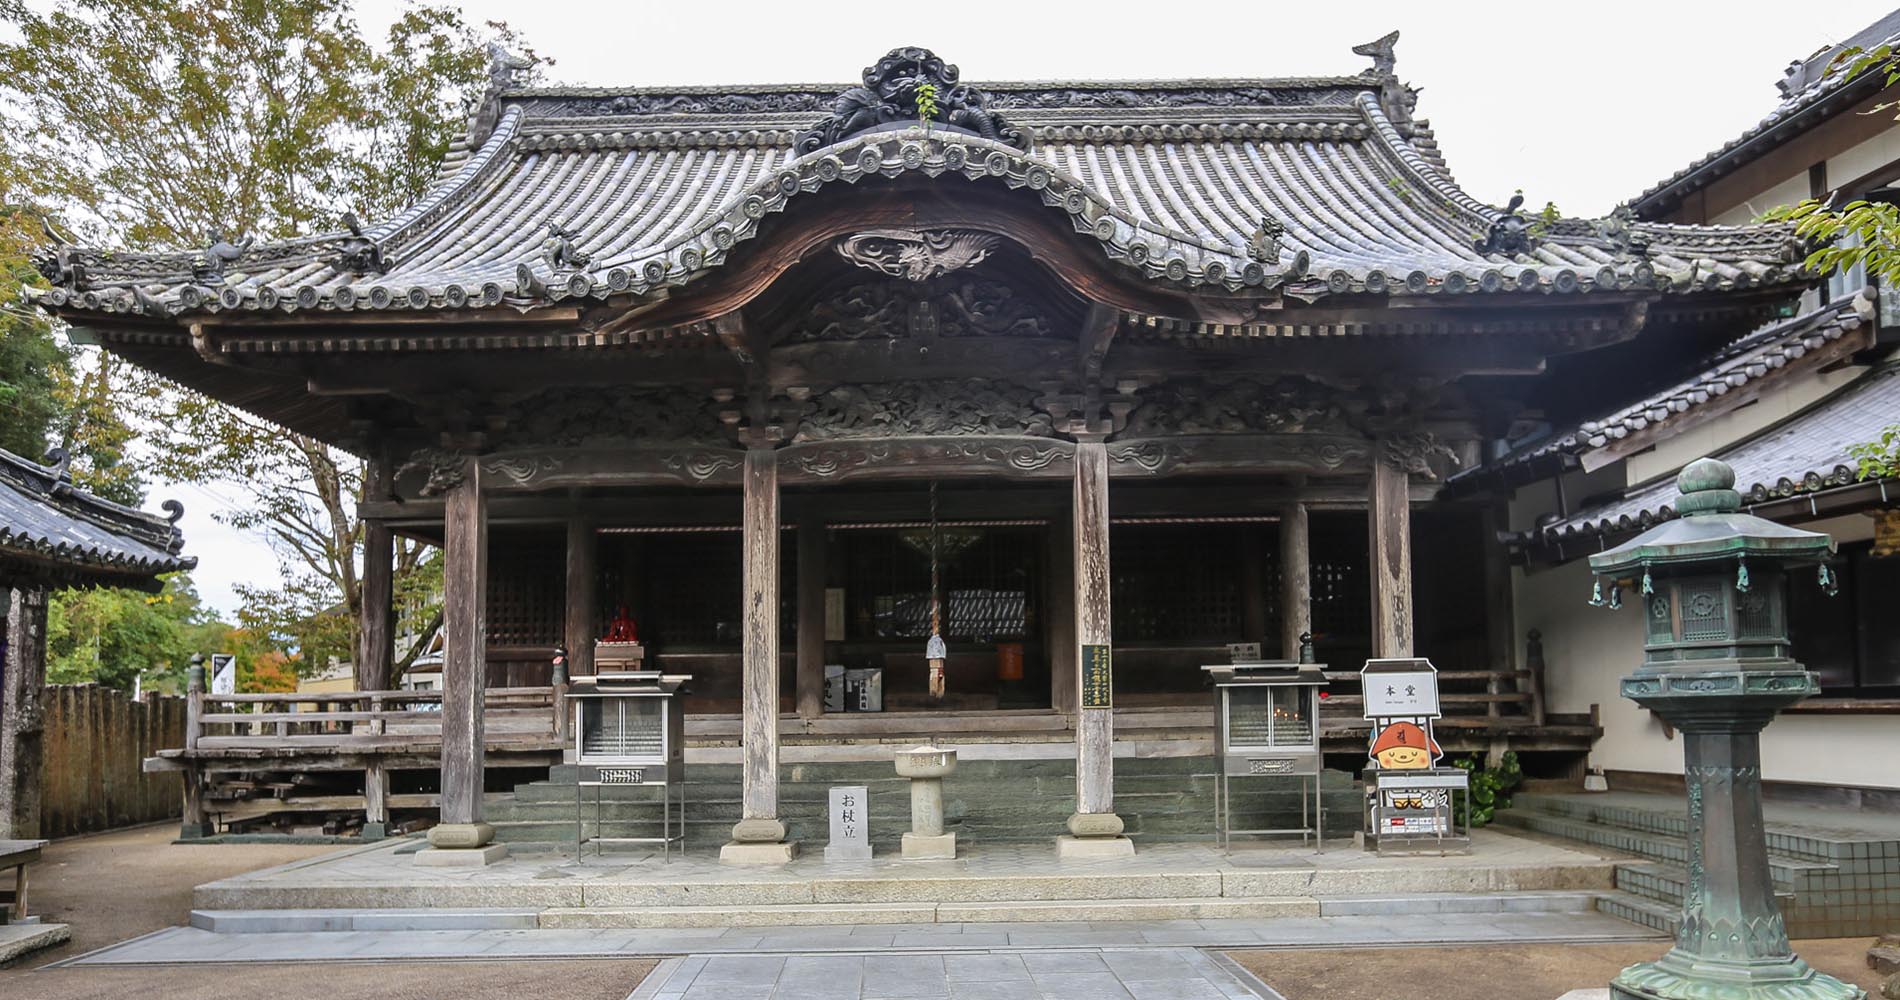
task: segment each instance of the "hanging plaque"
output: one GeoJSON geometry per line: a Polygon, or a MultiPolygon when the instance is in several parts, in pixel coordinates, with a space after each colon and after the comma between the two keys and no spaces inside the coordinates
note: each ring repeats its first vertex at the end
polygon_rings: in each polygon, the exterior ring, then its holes
{"type": "Polygon", "coordinates": [[[1112,709],[1112,647],[1107,644],[1084,644],[1081,648],[1081,707],[1085,709],[1112,709]]]}

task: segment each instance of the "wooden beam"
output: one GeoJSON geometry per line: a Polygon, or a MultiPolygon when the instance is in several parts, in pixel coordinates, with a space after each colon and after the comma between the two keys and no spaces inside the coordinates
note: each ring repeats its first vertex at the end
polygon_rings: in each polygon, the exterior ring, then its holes
{"type": "MultiPolygon", "coordinates": [[[[363,521],[364,557],[359,606],[358,639],[354,674],[357,690],[384,690],[388,687],[393,654],[395,614],[393,600],[394,536],[387,521],[371,518],[363,521]]],[[[363,496],[382,500],[393,492],[393,462],[386,451],[380,449],[365,463],[363,496]]]]}
{"type": "Polygon", "coordinates": [[[805,719],[820,718],[824,713],[824,688],[827,563],[827,534],[822,514],[814,507],[808,507],[799,517],[796,536],[797,610],[797,630],[796,700],[798,714],[805,719]]]}
{"type": "Polygon", "coordinates": [[[564,635],[570,676],[594,675],[594,641],[600,634],[597,617],[597,538],[592,522],[578,513],[567,521],[564,635]]]}
{"type": "Polygon", "coordinates": [[[742,814],[743,820],[778,820],[778,729],[780,648],[779,615],[779,498],[776,455],[768,448],[748,449],[744,461],[744,478],[742,646],[743,651],[742,684],[743,743],[742,814]]]}
{"type": "MultiPolygon", "coordinates": [[[[1108,457],[1106,446],[1100,439],[1084,439],[1076,444],[1072,516],[1075,625],[1078,665],[1092,646],[1111,647],[1108,457]]],[[[1114,813],[1113,780],[1113,713],[1105,707],[1091,708],[1082,688],[1089,681],[1087,670],[1078,670],[1076,740],[1077,765],[1076,780],[1078,814],[1110,814],[1114,813]]]]}
{"type": "Polygon", "coordinates": [[[1280,611],[1282,656],[1287,659],[1298,659],[1300,650],[1300,636],[1312,630],[1309,512],[1305,503],[1293,502],[1281,507],[1279,527],[1280,611]]]}
{"type": "Polygon", "coordinates": [[[1412,657],[1413,653],[1413,615],[1408,474],[1394,463],[1381,458],[1373,460],[1368,497],[1369,554],[1372,612],[1371,633],[1373,658],[1412,657]]]}
{"type": "Polygon", "coordinates": [[[0,839],[36,840],[40,838],[43,737],[40,704],[45,678],[47,591],[39,588],[16,588],[5,591],[7,603],[4,661],[0,661],[0,839]]]}
{"type": "Polygon", "coordinates": [[[485,750],[483,716],[486,663],[487,510],[481,463],[467,458],[461,481],[446,492],[443,571],[444,605],[444,649],[442,710],[441,819],[444,824],[476,824],[482,819],[485,750]]]}

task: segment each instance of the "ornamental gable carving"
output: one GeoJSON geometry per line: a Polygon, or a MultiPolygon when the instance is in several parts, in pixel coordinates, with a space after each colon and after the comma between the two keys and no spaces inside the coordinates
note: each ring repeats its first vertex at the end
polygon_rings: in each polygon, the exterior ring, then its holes
{"type": "Polygon", "coordinates": [[[850,286],[813,304],[782,340],[787,343],[923,337],[1019,337],[1046,338],[1054,335],[1052,322],[1035,304],[1002,282],[967,278],[958,280],[880,281],[850,286]]]}
{"type": "Polygon", "coordinates": [[[1342,395],[1303,379],[1286,378],[1275,380],[1241,379],[1219,382],[1203,379],[1174,381],[1137,390],[1137,401],[1119,438],[1126,439],[1180,435],[1325,432],[1350,434],[1354,429],[1342,395]]]}
{"type": "Polygon", "coordinates": [[[1035,406],[1035,390],[989,379],[944,379],[839,386],[811,396],[794,442],[863,438],[919,436],[1053,436],[1052,420],[1035,406]]]}
{"type": "Polygon", "coordinates": [[[495,450],[522,448],[580,447],[601,444],[648,443],[657,444],[698,443],[730,445],[731,435],[718,416],[715,403],[703,392],[680,390],[562,389],[549,390],[506,407],[504,429],[494,439],[495,450]]]}

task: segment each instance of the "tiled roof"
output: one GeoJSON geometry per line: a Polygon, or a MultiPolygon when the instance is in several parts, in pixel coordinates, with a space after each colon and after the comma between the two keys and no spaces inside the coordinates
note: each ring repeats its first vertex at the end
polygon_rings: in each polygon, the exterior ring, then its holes
{"type": "Polygon", "coordinates": [[[1582,422],[1567,432],[1550,435],[1453,478],[1477,478],[1515,466],[1527,465],[1561,456],[1582,456],[1644,431],[1655,432],[1738,390],[1783,371],[1792,363],[1858,332],[1871,333],[1875,314],[1874,291],[1870,288],[1796,317],[1771,323],[1727,344],[1708,358],[1705,367],[1692,377],[1603,416],[1582,422]]]}
{"type": "Polygon", "coordinates": [[[1784,99],[1757,124],[1640,194],[1631,204],[1639,218],[1652,218],[1665,214],[1689,194],[1806,129],[1881,90],[1885,85],[1885,73],[1878,67],[1849,79],[1850,59],[1837,64],[1834,59],[1849,46],[1870,50],[1881,44],[1900,41],[1900,10],[1892,11],[1844,42],[1792,63],[1779,83],[1784,99]]]}
{"type": "MultiPolygon", "coordinates": [[[[1732,465],[1745,503],[1756,504],[1853,483],[1858,479],[1858,463],[1848,452],[1852,446],[1875,440],[1882,429],[1900,420],[1900,362],[1889,362],[1813,405],[1757,435],[1712,456],[1732,465]]],[[[1529,533],[1530,541],[1549,543],[1643,527],[1676,516],[1670,504],[1677,494],[1674,477],[1666,477],[1634,489],[1623,497],[1584,509],[1529,533]]]]}
{"type": "Polygon", "coordinates": [[[399,216],[362,230],[245,247],[221,267],[206,267],[203,253],[146,255],[63,247],[66,268],[41,300],[55,309],[141,313],[159,318],[221,310],[296,311],[505,308],[656,292],[710,274],[771,215],[822,189],[866,188],[906,174],[1005,186],[1029,202],[1059,213],[1134,280],[1234,294],[1285,276],[1287,293],[1308,299],[1347,293],[1399,296],[1646,289],[1681,293],[1806,281],[1786,227],[1708,227],[1560,220],[1534,238],[1527,252],[1485,252],[1475,248],[1505,213],[1472,199],[1449,179],[1425,125],[1411,120],[1407,90],[1386,71],[1347,78],[980,84],[989,105],[1027,136],[1027,150],[950,127],[885,126],[799,156],[794,139],[820,119],[840,88],[810,85],[667,90],[520,90],[496,98],[492,131],[449,163],[450,176],[399,216]],[[555,270],[548,251],[550,223],[568,227],[587,264],[555,270]],[[1264,216],[1284,226],[1281,255],[1268,260],[1248,248],[1264,216]],[[1305,273],[1282,271],[1303,250],[1311,260],[1305,273]],[[363,263],[371,245],[386,265],[380,274],[363,263]]]}
{"type": "Polygon", "coordinates": [[[107,501],[75,488],[63,462],[48,468],[0,449],[0,585],[40,583],[57,586],[80,584],[156,587],[155,575],[195,567],[197,559],[179,554],[184,540],[174,523],[184,510],[175,500],[164,504],[171,517],[160,517],[107,501]]]}

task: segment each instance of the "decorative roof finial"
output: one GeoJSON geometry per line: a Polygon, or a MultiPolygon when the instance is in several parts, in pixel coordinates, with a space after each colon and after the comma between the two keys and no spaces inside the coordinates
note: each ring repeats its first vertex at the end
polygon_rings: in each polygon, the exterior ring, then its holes
{"type": "Polygon", "coordinates": [[[1675,506],[1678,514],[1685,517],[1706,514],[1734,513],[1741,509],[1741,494],[1733,489],[1736,478],[1732,467],[1717,459],[1704,457],[1688,464],[1678,473],[1677,486],[1681,494],[1675,506]]]}
{"type": "Polygon", "coordinates": [[[227,265],[239,259],[255,242],[255,237],[248,237],[240,244],[232,245],[220,234],[214,232],[211,245],[202,252],[200,260],[193,264],[194,280],[208,284],[221,284],[224,279],[224,273],[227,265]]]}
{"type": "Polygon", "coordinates": [[[44,455],[43,462],[56,480],[70,480],[70,470],[71,454],[66,448],[55,446],[48,449],[44,455]]]}
{"type": "Polygon", "coordinates": [[[471,146],[478,146],[485,141],[497,125],[500,117],[499,98],[506,91],[524,86],[529,82],[530,72],[536,61],[532,56],[513,54],[496,41],[487,45],[489,81],[469,120],[468,141],[471,146]]]}
{"type": "Polygon", "coordinates": [[[1395,30],[1375,40],[1356,46],[1351,51],[1355,54],[1372,58],[1374,63],[1368,75],[1383,76],[1393,74],[1396,63],[1395,47],[1400,35],[1400,31],[1395,30]]]}
{"type": "Polygon", "coordinates": [[[1483,254],[1497,254],[1512,256],[1530,253],[1534,247],[1534,240],[1530,231],[1532,220],[1522,215],[1520,211],[1525,199],[1520,190],[1509,201],[1503,215],[1492,221],[1485,235],[1473,240],[1474,249],[1483,254]]]}
{"type": "Polygon", "coordinates": [[[558,275],[565,271],[576,270],[586,267],[591,261],[591,255],[578,247],[578,232],[557,222],[551,221],[547,224],[548,234],[543,243],[544,260],[550,272],[558,275]]]}
{"type": "Polygon", "coordinates": [[[877,63],[862,70],[862,86],[848,87],[831,102],[831,114],[795,138],[795,149],[801,155],[839,142],[876,127],[899,123],[928,121],[1028,151],[1028,135],[1006,122],[1002,115],[987,108],[988,96],[984,92],[959,83],[960,70],[920,46],[893,49],[877,63]],[[920,90],[926,99],[919,102],[920,90]]]}
{"type": "Polygon", "coordinates": [[[1250,258],[1265,264],[1278,266],[1282,251],[1281,241],[1285,233],[1285,226],[1271,215],[1262,215],[1259,224],[1249,237],[1246,248],[1250,258]]]}

